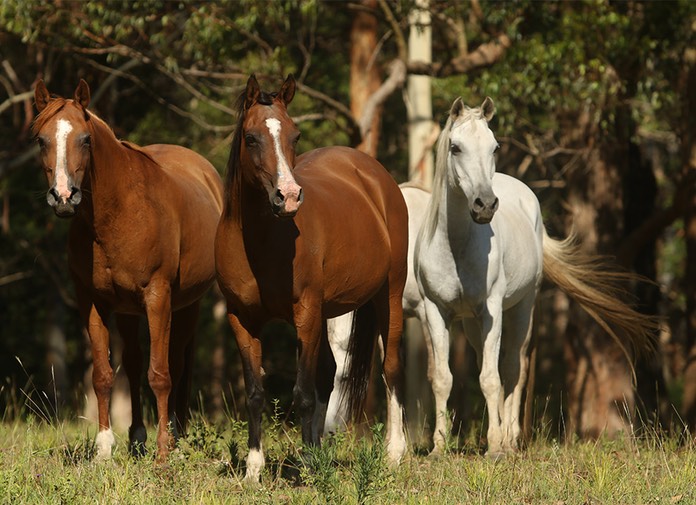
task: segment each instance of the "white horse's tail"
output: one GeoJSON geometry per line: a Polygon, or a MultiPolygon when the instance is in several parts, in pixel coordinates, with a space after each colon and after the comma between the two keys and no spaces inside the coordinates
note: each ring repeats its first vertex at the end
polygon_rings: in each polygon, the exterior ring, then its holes
{"type": "Polygon", "coordinates": [[[589,315],[615,340],[625,354],[629,364],[633,361],[628,351],[627,346],[633,351],[643,351],[654,348],[654,339],[660,324],[656,318],[638,312],[620,300],[627,298],[628,291],[622,286],[627,282],[642,279],[638,275],[612,270],[603,257],[589,255],[581,251],[573,236],[562,241],[553,239],[544,232],[543,249],[543,270],[546,277],[582,306],[589,315]]]}

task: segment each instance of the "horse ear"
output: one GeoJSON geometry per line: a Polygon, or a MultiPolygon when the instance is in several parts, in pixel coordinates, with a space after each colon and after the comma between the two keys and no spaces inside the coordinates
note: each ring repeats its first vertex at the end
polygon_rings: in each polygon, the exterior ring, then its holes
{"type": "Polygon", "coordinates": [[[244,109],[247,110],[256,102],[260,94],[260,88],[257,80],[255,74],[251,74],[247,82],[245,94],[244,109]]]}
{"type": "Polygon", "coordinates": [[[486,120],[488,123],[492,119],[496,112],[496,108],[494,103],[492,99],[487,96],[481,106],[481,109],[486,120]]]}
{"type": "Polygon", "coordinates": [[[453,103],[450,110],[450,118],[453,120],[460,116],[464,108],[464,104],[461,97],[457,97],[453,103]]]}
{"type": "Polygon", "coordinates": [[[74,93],[74,98],[75,102],[81,105],[86,110],[90,102],[90,91],[89,86],[84,79],[80,79],[80,81],[74,93]]]}
{"type": "Polygon", "coordinates": [[[294,96],[296,89],[296,82],[292,74],[288,74],[288,75],[281,88],[279,92],[279,96],[282,100],[286,106],[291,102],[294,96]]]}
{"type": "Polygon", "coordinates": [[[41,112],[47,105],[50,99],[50,95],[45,84],[42,78],[36,85],[34,94],[35,102],[38,112],[41,112]]]}

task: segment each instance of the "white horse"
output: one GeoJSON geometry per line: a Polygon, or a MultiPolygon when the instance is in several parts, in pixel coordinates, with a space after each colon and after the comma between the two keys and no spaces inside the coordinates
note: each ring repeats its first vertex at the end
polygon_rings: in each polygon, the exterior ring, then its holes
{"type": "Polygon", "coordinates": [[[452,384],[452,375],[449,369],[449,330],[454,322],[461,320],[467,337],[475,350],[480,371],[479,380],[488,411],[488,455],[495,457],[518,449],[520,430],[520,403],[528,371],[528,350],[535,301],[543,274],[583,306],[618,342],[642,342],[654,325],[653,321],[618,301],[618,281],[630,276],[597,269],[596,258],[584,256],[570,240],[556,241],[546,234],[537,198],[525,184],[515,178],[495,172],[494,152],[500,147],[487,124],[496,112],[493,101],[487,97],[479,108],[469,108],[457,97],[438,142],[433,192],[423,225],[418,235],[415,250],[415,276],[422,296],[432,349],[431,382],[435,398],[436,416],[433,454],[442,452],[448,427],[446,407],[452,384]]]}
{"type": "MultiPolygon", "coordinates": [[[[316,426],[321,426],[321,418],[325,413],[324,434],[333,433],[342,428],[347,423],[347,413],[342,401],[344,396],[345,380],[349,364],[348,345],[354,313],[350,312],[337,318],[327,320],[328,339],[336,364],[336,370],[333,389],[326,410],[319,403],[315,414],[317,421],[316,426]]],[[[430,192],[420,186],[409,183],[403,183],[400,187],[408,208],[409,220],[408,273],[402,301],[404,317],[417,317],[423,324],[425,320],[425,307],[414,274],[414,257],[415,239],[423,221],[430,197],[430,192]]],[[[432,360],[429,348],[429,365],[432,360]]],[[[380,352],[382,348],[380,339],[380,352]]]]}

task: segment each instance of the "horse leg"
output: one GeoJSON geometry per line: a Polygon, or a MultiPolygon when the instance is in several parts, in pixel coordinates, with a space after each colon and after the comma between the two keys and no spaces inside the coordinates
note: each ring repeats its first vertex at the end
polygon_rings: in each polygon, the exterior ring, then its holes
{"type": "Polygon", "coordinates": [[[487,455],[495,458],[500,456],[503,452],[503,438],[501,422],[501,400],[503,391],[498,367],[500,355],[502,324],[502,304],[500,298],[489,298],[486,305],[480,316],[482,341],[482,348],[479,381],[487,406],[489,421],[487,436],[488,446],[487,455]]]}
{"type": "MultiPolygon", "coordinates": [[[[298,356],[297,377],[293,391],[295,408],[301,421],[302,440],[305,445],[317,445],[320,440],[314,440],[313,433],[319,431],[313,429],[313,417],[315,409],[317,393],[316,388],[317,366],[321,345],[323,320],[317,315],[315,307],[319,305],[310,301],[301,301],[296,305],[301,308],[294,316],[299,346],[298,356]]],[[[326,348],[324,352],[328,354],[328,339],[326,348]]],[[[328,401],[328,395],[324,398],[328,401]]]]}
{"type": "MultiPolygon", "coordinates": [[[[325,432],[325,423],[328,405],[332,392],[333,383],[332,378],[335,380],[337,368],[328,337],[327,322],[322,323],[322,330],[318,361],[315,388],[316,394],[314,414],[312,422],[312,435],[313,443],[319,445],[322,434],[325,432]]],[[[331,420],[334,424],[336,420],[331,420]]]]}
{"type": "Polygon", "coordinates": [[[172,439],[169,430],[169,396],[171,392],[172,386],[169,364],[169,355],[171,320],[171,288],[169,282],[159,281],[151,281],[145,290],[144,297],[150,333],[150,357],[148,373],[149,384],[156,398],[158,421],[157,446],[157,461],[161,463],[165,462],[171,447],[172,439]]]}
{"type": "Polygon", "coordinates": [[[189,415],[188,408],[194,357],[194,347],[195,331],[199,313],[200,302],[198,301],[173,313],[172,314],[172,321],[169,357],[172,382],[172,389],[169,400],[169,411],[170,421],[174,430],[175,437],[184,436],[189,415]]]}
{"type": "Polygon", "coordinates": [[[404,392],[403,388],[404,380],[403,366],[400,346],[403,328],[402,292],[394,292],[391,288],[392,284],[391,280],[379,291],[373,300],[375,306],[378,325],[383,344],[383,369],[387,398],[387,430],[385,440],[388,460],[393,464],[398,464],[406,453],[407,447],[404,420],[404,392]]]}
{"type": "Polygon", "coordinates": [[[430,456],[438,456],[442,454],[445,448],[449,422],[447,414],[447,403],[452,387],[452,376],[449,366],[449,332],[446,324],[437,306],[429,300],[424,300],[427,330],[424,334],[429,351],[429,377],[435,401],[435,425],[433,435],[433,447],[430,456]]]}
{"type": "Polygon", "coordinates": [[[228,319],[236,340],[242,362],[247,400],[248,418],[248,444],[249,452],[246,459],[246,470],[245,481],[252,483],[258,483],[265,463],[261,438],[261,420],[265,394],[262,381],[263,374],[262,363],[262,350],[261,341],[250,333],[235,314],[228,313],[228,319]]]}
{"type": "Polygon", "coordinates": [[[143,456],[145,452],[145,446],[147,438],[147,433],[143,423],[140,384],[142,370],[142,353],[138,338],[139,317],[134,315],[116,314],[116,321],[117,327],[124,343],[122,360],[124,369],[128,378],[130,392],[132,419],[129,431],[129,449],[131,454],[135,456],[143,456]]]}
{"type": "Polygon", "coordinates": [[[108,318],[108,311],[97,307],[86,297],[86,292],[78,286],[76,290],[80,308],[83,318],[87,323],[87,327],[90,340],[93,362],[93,387],[97,398],[99,431],[95,439],[96,453],[95,460],[101,460],[110,459],[112,448],[115,443],[115,439],[110,426],[109,410],[111,393],[113,385],[113,372],[109,360],[109,334],[106,322],[108,318]]]}
{"type": "Polygon", "coordinates": [[[503,334],[504,342],[501,362],[502,368],[504,392],[505,396],[503,410],[503,450],[514,453],[519,448],[520,424],[520,413],[522,394],[526,383],[529,365],[528,348],[531,337],[534,305],[536,297],[535,289],[516,305],[505,312],[503,334]]]}
{"type": "Polygon", "coordinates": [[[348,353],[348,349],[354,313],[350,312],[327,321],[328,343],[332,351],[336,369],[334,376],[333,387],[329,400],[326,412],[324,428],[324,434],[335,433],[347,423],[348,415],[343,400],[346,396],[346,378],[350,357],[348,353]]]}

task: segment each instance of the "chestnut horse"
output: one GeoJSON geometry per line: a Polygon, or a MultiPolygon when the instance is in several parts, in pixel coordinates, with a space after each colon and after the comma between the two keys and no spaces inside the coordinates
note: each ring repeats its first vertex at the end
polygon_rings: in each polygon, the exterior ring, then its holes
{"type": "Polygon", "coordinates": [[[324,420],[312,417],[317,403],[326,404],[331,392],[334,370],[324,364],[332,361],[326,333],[326,320],[357,309],[356,323],[351,336],[351,366],[349,371],[348,404],[355,416],[364,397],[377,330],[381,334],[385,348],[384,375],[389,399],[387,414],[387,452],[392,462],[399,462],[406,449],[402,410],[401,365],[399,347],[402,330],[401,301],[407,270],[408,222],[405,202],[394,179],[375,159],[356,150],[344,147],[319,148],[295,158],[295,147],[300,133],[286,111],[297,86],[290,74],[277,93],[263,92],[253,74],[239,100],[239,116],[227,169],[225,204],[216,239],[215,254],[219,285],[227,300],[229,321],[234,331],[243,363],[249,415],[249,432],[246,480],[258,483],[264,460],[261,438],[261,419],[264,397],[260,330],[269,320],[282,319],[297,328],[298,366],[293,400],[301,421],[303,442],[307,445],[319,445],[324,420]]]}
{"type": "Polygon", "coordinates": [[[185,429],[193,355],[193,339],[200,299],[215,279],[213,248],[216,227],[222,208],[222,181],[212,165],[198,154],[179,146],[157,144],[142,148],[117,139],[108,125],[87,109],[91,93],[86,82],[81,79],[72,100],[50,95],[42,80],[35,87],[35,102],[39,112],[32,129],[41,148],[40,158],[50,186],[46,199],[59,217],[73,217],[68,238],[68,263],[74,282],[81,317],[88,330],[94,362],[93,383],[98,402],[99,432],[96,438],[97,459],[109,459],[114,441],[109,419],[109,404],[114,375],[109,360],[109,335],[107,320],[112,313],[116,313],[116,323],[124,342],[123,365],[131,385],[132,423],[129,432],[130,450],[135,453],[143,452],[146,439],[140,400],[141,354],[137,336],[139,314],[147,315],[150,335],[149,383],[156,397],[158,418],[157,453],[159,462],[166,459],[172,440],[167,427],[171,419],[173,431],[185,429]]]}

